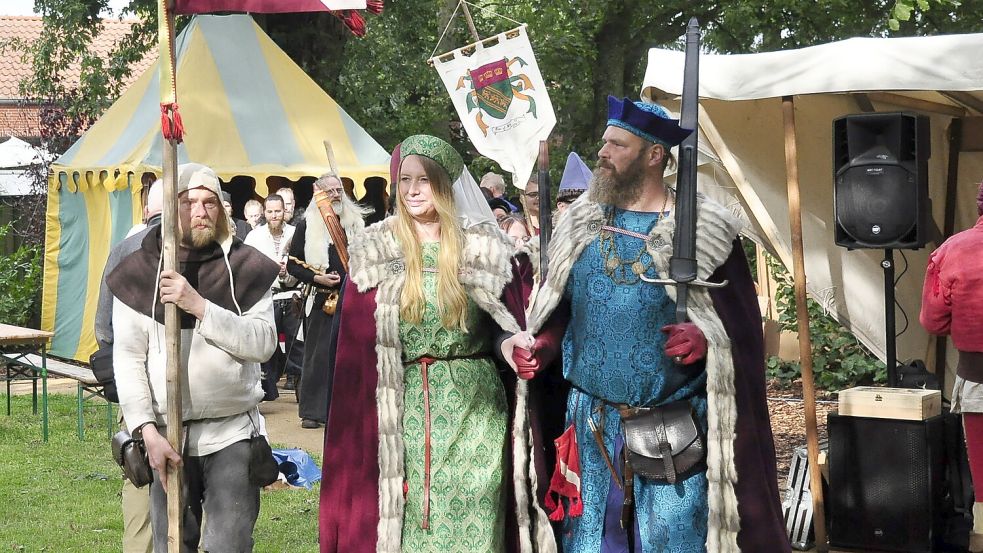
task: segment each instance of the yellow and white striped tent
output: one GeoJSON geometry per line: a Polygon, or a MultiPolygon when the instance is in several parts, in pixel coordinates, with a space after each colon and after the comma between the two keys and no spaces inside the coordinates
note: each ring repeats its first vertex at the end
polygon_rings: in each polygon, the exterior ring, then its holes
{"type": "MultiPolygon", "coordinates": [[[[245,15],[211,16],[196,16],[175,40],[177,95],[186,132],[178,151],[178,163],[193,161],[211,166],[225,182],[239,175],[254,177],[258,195],[267,194],[266,178],[276,176],[292,179],[323,174],[328,168],[323,140],[330,140],[341,174],[354,180],[359,195],[366,177],[388,178],[389,154],[245,15]]],[[[93,327],[101,274],[109,251],[141,217],[141,176],[145,171],[160,175],[161,151],[159,64],[153,64],[53,166],[47,205],[42,327],[55,333],[50,352],[57,356],[85,360],[96,349],[93,327]]]]}

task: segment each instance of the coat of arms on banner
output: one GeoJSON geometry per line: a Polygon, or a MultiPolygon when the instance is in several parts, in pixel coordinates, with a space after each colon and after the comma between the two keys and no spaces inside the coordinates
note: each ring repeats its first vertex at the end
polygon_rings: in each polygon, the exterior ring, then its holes
{"type": "Polygon", "coordinates": [[[495,161],[505,170],[512,172],[514,185],[523,189],[531,174],[538,154],[538,142],[548,137],[557,120],[524,26],[493,38],[498,42],[490,46],[482,46],[488,39],[477,44],[473,53],[466,55],[459,49],[433,59],[434,65],[449,93],[469,138],[478,152],[495,161]]]}
{"type": "Polygon", "coordinates": [[[513,72],[511,66],[518,65],[519,69],[527,64],[519,57],[515,57],[510,60],[504,59],[492,62],[469,72],[469,76],[460,77],[457,88],[459,90],[470,84],[473,90],[467,97],[467,106],[469,114],[477,109],[478,113],[473,116],[484,136],[488,135],[489,124],[485,122],[484,115],[501,121],[506,119],[513,98],[528,103],[528,112],[536,118],[536,105],[535,98],[527,94],[534,89],[529,77],[519,71],[513,72]]]}

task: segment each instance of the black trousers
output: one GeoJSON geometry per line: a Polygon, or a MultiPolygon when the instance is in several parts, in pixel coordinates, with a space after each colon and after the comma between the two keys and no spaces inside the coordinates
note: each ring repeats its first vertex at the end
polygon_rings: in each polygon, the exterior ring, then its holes
{"type": "Polygon", "coordinates": [[[284,374],[296,377],[301,376],[304,357],[304,342],[296,339],[302,320],[291,311],[291,300],[286,299],[282,300],[274,300],[274,316],[277,333],[284,336],[285,353],[278,346],[269,360],[261,365],[263,373],[262,386],[265,395],[264,399],[268,401],[278,398],[277,383],[284,374]]]}

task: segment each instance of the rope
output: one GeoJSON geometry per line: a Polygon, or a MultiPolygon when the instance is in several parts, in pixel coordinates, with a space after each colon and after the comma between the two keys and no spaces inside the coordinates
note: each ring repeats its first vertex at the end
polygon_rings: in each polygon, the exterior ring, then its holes
{"type": "Polygon", "coordinates": [[[491,10],[464,0],[460,0],[456,5],[454,10],[451,15],[432,52],[429,59],[433,59],[453,21],[462,4],[477,8],[478,9],[493,16],[501,18],[517,25],[522,26],[522,23],[503,15],[497,13],[491,10]]]}
{"type": "Polygon", "coordinates": [[[490,14],[494,16],[502,18],[517,25],[523,25],[523,24],[515,20],[503,15],[497,13],[491,10],[467,1],[462,1],[469,6],[477,8],[482,11],[490,14]]]}
{"type": "Polygon", "coordinates": [[[460,7],[462,2],[458,2],[455,7],[448,21],[448,22],[440,36],[430,56],[431,60],[434,57],[442,41],[450,27],[451,24],[456,16],[457,12],[460,7]]]}

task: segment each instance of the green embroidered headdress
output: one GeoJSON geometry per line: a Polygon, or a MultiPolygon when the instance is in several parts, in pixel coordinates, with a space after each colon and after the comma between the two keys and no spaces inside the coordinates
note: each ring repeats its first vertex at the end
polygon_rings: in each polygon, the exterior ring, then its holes
{"type": "Polygon", "coordinates": [[[414,135],[405,139],[399,146],[399,154],[400,164],[408,155],[418,155],[429,158],[441,166],[447,173],[452,183],[460,177],[464,167],[464,161],[458,152],[448,143],[440,138],[428,135],[414,135]]]}

